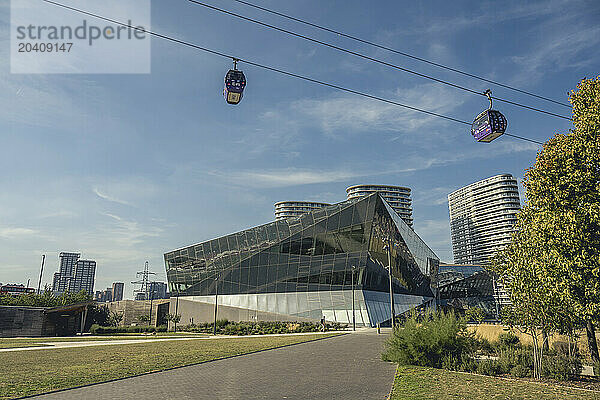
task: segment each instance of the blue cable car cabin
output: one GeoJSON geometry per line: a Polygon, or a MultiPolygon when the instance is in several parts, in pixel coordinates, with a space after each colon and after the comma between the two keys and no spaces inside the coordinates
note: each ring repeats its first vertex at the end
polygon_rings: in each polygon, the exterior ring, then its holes
{"type": "Polygon", "coordinates": [[[246,80],[243,72],[236,69],[231,69],[233,70],[229,70],[225,77],[225,84],[223,93],[227,103],[232,104],[238,104],[241,100],[243,96],[243,92],[246,85],[246,80]]]}
{"type": "Polygon", "coordinates": [[[505,133],[507,126],[507,119],[499,111],[488,109],[479,114],[475,119],[472,125],[471,133],[477,142],[490,142],[505,133]]]}

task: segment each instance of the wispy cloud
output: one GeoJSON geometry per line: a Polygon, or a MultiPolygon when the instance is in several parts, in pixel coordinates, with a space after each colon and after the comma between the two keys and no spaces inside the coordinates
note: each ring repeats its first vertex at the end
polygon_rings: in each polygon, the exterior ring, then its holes
{"type": "Polygon", "coordinates": [[[342,170],[320,171],[304,169],[286,168],[287,169],[255,171],[242,171],[227,174],[230,181],[240,185],[255,185],[261,187],[280,187],[302,185],[320,183],[327,183],[344,181],[364,175],[364,173],[358,173],[342,170]]]}
{"type": "Polygon", "coordinates": [[[9,227],[5,228],[0,228],[0,237],[7,238],[5,239],[10,239],[18,237],[29,236],[34,235],[38,233],[38,231],[33,229],[28,228],[16,227],[9,227]]]}
{"type": "Polygon", "coordinates": [[[519,67],[520,73],[513,78],[516,83],[534,82],[539,80],[549,71],[556,72],[569,68],[577,68],[589,66],[598,61],[598,56],[589,58],[589,54],[595,54],[600,42],[600,27],[596,26],[585,27],[575,23],[577,18],[567,15],[544,26],[542,36],[544,40],[539,40],[534,49],[524,54],[512,57],[512,61],[519,67]],[[580,57],[583,53],[587,57],[580,57]],[[559,24],[562,29],[557,29],[559,24]]]}
{"type": "Polygon", "coordinates": [[[93,188],[93,192],[99,197],[105,200],[125,205],[129,205],[129,206],[133,205],[131,203],[103,193],[97,188],[93,188]]]}
{"type": "MultiPolygon", "coordinates": [[[[296,101],[291,104],[291,113],[307,123],[317,125],[323,132],[336,137],[347,137],[349,133],[381,131],[406,132],[415,132],[425,126],[434,123],[443,124],[444,122],[435,117],[407,109],[398,106],[377,101],[348,95],[331,98],[319,99],[308,99],[296,101]]],[[[382,94],[383,97],[418,108],[438,113],[447,114],[461,105],[463,101],[456,92],[435,84],[425,84],[410,88],[399,88],[390,93],[382,94]]]]}

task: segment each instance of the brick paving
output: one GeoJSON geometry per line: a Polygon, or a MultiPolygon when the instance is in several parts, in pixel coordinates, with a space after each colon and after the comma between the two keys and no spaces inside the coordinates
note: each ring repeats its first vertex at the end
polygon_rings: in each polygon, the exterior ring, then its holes
{"type": "Polygon", "coordinates": [[[111,382],[34,397],[38,399],[105,399],[109,398],[157,400],[176,399],[270,399],[386,399],[393,383],[395,365],[381,361],[380,354],[386,335],[378,335],[370,330],[331,338],[215,361],[193,366],[111,382]]]}

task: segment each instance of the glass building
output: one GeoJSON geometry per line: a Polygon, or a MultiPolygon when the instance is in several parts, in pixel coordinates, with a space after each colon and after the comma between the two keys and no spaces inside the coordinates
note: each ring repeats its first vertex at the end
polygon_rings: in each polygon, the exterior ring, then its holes
{"type": "Polygon", "coordinates": [[[473,307],[477,307],[484,311],[487,319],[497,319],[499,310],[501,303],[498,298],[499,291],[491,274],[485,270],[484,265],[454,264],[440,264],[436,282],[438,290],[441,308],[445,310],[454,310],[462,313],[473,307]]]}
{"type": "Polygon", "coordinates": [[[279,220],[229,235],[169,252],[164,255],[170,293],[184,300],[205,304],[214,304],[216,297],[219,305],[258,313],[266,313],[282,320],[318,320],[324,316],[327,321],[347,323],[352,322],[352,291],[354,286],[356,323],[370,326],[383,323],[391,319],[389,272],[387,266],[391,264],[394,310],[396,316],[414,307],[433,306],[434,293],[430,278],[437,273],[439,259],[377,192],[370,195],[321,208],[296,217],[279,220]]]}

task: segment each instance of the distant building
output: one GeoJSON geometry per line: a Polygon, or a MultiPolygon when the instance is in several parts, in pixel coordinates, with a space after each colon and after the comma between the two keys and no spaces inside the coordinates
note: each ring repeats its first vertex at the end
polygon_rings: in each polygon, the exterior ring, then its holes
{"type": "Polygon", "coordinates": [[[147,292],[141,291],[136,292],[135,297],[135,301],[150,300],[165,299],[169,298],[167,291],[167,284],[163,282],[148,282],[147,287],[147,292]]]}
{"type": "Polygon", "coordinates": [[[112,301],[119,301],[123,300],[124,287],[124,283],[120,282],[114,282],[112,285],[112,301]]]}
{"type": "Polygon", "coordinates": [[[109,302],[113,301],[113,289],[111,288],[107,288],[106,290],[102,291],[96,291],[96,293],[94,297],[94,300],[98,302],[109,302]]]}
{"type": "Polygon", "coordinates": [[[68,292],[70,283],[75,271],[75,265],[82,254],[78,253],[60,252],[59,256],[60,262],[58,276],[55,273],[54,280],[55,286],[53,286],[53,291],[60,293],[68,292]]]}
{"type": "Polygon", "coordinates": [[[409,227],[413,228],[413,223],[411,199],[411,189],[407,187],[383,185],[354,185],[346,189],[348,200],[366,196],[377,192],[387,203],[403,220],[409,227]]]}
{"type": "Polygon", "coordinates": [[[490,258],[510,243],[512,234],[515,228],[516,216],[520,209],[520,202],[517,181],[511,174],[501,174],[468,185],[449,194],[448,199],[452,242],[455,264],[487,264],[490,258]]]}
{"type": "Polygon", "coordinates": [[[22,284],[6,284],[4,285],[0,284],[0,295],[14,295],[12,296],[19,295],[30,294],[35,293],[35,289],[27,287],[22,284]]]}
{"type": "Polygon", "coordinates": [[[55,272],[53,275],[53,280],[52,289],[54,292],[58,292],[59,285],[60,283],[60,279],[61,275],[60,272],[55,272]]]}
{"type": "Polygon", "coordinates": [[[59,256],[60,259],[59,272],[54,274],[53,283],[53,292],[60,294],[67,292],[76,293],[84,290],[89,294],[93,294],[94,283],[95,279],[96,261],[90,260],[84,260],[80,259],[81,254],[77,253],[61,252],[59,256]]]}
{"type": "Polygon", "coordinates": [[[275,214],[276,220],[279,220],[292,217],[296,217],[304,214],[308,212],[316,210],[331,205],[327,203],[314,202],[302,201],[282,201],[275,203],[275,214]]]}
{"type": "Polygon", "coordinates": [[[148,286],[149,286],[149,295],[150,299],[163,299],[168,298],[167,295],[167,284],[163,282],[150,282],[148,286]]]}

